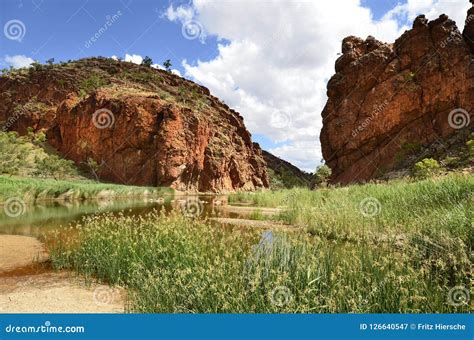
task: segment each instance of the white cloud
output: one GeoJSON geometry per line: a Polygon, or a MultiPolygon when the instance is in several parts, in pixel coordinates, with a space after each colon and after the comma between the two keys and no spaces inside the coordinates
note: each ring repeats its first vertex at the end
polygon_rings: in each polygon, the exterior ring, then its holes
{"type": "Polygon", "coordinates": [[[172,21],[179,21],[182,23],[192,20],[195,14],[194,9],[191,7],[179,6],[175,9],[171,4],[163,15],[169,20],[172,21]]]}
{"type": "Polygon", "coordinates": [[[411,26],[411,22],[415,19],[417,15],[425,14],[427,18],[431,20],[436,19],[439,15],[444,14],[448,15],[452,20],[456,21],[458,28],[462,31],[466,17],[467,10],[472,6],[468,1],[460,0],[407,0],[405,4],[400,4],[386,14],[384,18],[395,18],[401,21],[404,21],[411,26]]]}
{"type": "Polygon", "coordinates": [[[162,65],[158,64],[152,64],[151,67],[157,69],[163,70],[165,69],[162,65]]]}
{"type": "Polygon", "coordinates": [[[370,34],[383,41],[392,42],[408,27],[404,25],[422,11],[426,11],[431,19],[443,12],[460,17],[464,16],[469,5],[467,1],[460,2],[428,0],[408,0],[407,4],[397,6],[377,22],[368,8],[362,7],[359,0],[310,1],[286,1],[276,0],[243,2],[196,0],[189,6],[169,7],[165,15],[171,21],[197,20],[209,35],[214,35],[220,40],[217,57],[208,61],[189,62],[184,60],[182,64],[187,76],[208,87],[212,93],[244,115],[246,125],[252,133],[262,134],[276,142],[286,141],[286,145],[270,150],[277,155],[305,169],[314,169],[321,158],[319,135],[322,126],[321,112],[326,102],[326,83],[334,72],[334,63],[341,48],[342,38],[351,35],[365,37],[370,34]]]}
{"type": "Polygon", "coordinates": [[[267,150],[273,154],[274,154],[283,159],[291,159],[291,163],[296,166],[302,170],[306,171],[311,173],[315,171],[315,163],[319,164],[320,159],[314,159],[315,149],[317,153],[321,153],[319,141],[308,141],[304,142],[300,141],[296,141],[296,142],[286,145],[267,150]]]}
{"type": "Polygon", "coordinates": [[[181,77],[182,76],[180,71],[176,69],[172,69],[171,72],[172,73],[176,75],[181,77]]]}
{"type": "Polygon", "coordinates": [[[15,68],[19,68],[28,67],[35,61],[33,59],[24,55],[16,55],[12,56],[6,55],[4,59],[6,63],[7,63],[15,68]]]}
{"type": "MultiPolygon", "coordinates": [[[[137,64],[141,64],[143,60],[143,57],[140,55],[135,54],[129,55],[131,54],[126,54],[124,60],[124,61],[129,62],[131,62],[137,64]]],[[[152,68],[163,70],[166,69],[161,65],[156,63],[151,65],[152,68]]],[[[179,76],[181,76],[181,73],[177,70],[173,69],[171,72],[179,76]]],[[[111,58],[115,60],[118,60],[118,57],[114,55],[111,58]]]]}
{"type": "Polygon", "coordinates": [[[131,62],[137,64],[141,64],[143,60],[143,57],[139,55],[134,54],[132,55],[126,54],[124,60],[127,62],[131,62]]]}

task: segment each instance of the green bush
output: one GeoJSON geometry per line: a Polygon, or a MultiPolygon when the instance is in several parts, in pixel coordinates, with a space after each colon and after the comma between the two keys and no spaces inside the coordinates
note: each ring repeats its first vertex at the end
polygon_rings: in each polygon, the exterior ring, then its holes
{"type": "Polygon", "coordinates": [[[436,160],[432,158],[426,158],[419,162],[418,162],[413,166],[412,171],[412,176],[416,178],[427,178],[437,173],[441,168],[441,167],[437,160],[436,160]]]}
{"type": "Polygon", "coordinates": [[[314,183],[318,186],[324,186],[327,182],[332,174],[332,170],[325,164],[319,167],[318,167],[314,175],[314,183]]]}
{"type": "Polygon", "coordinates": [[[170,59],[168,59],[163,62],[163,66],[164,66],[166,71],[171,72],[171,70],[172,64],[170,59]]]}
{"type": "Polygon", "coordinates": [[[16,132],[0,132],[0,174],[4,174],[13,175],[17,174],[20,169],[24,164],[26,160],[26,149],[25,140],[18,136],[16,132]]]}
{"type": "Polygon", "coordinates": [[[76,174],[76,170],[72,161],[63,159],[56,155],[48,155],[47,157],[35,159],[36,166],[36,170],[33,174],[42,177],[52,177],[57,180],[62,179],[69,175],[71,176],[76,174]]]}
{"type": "Polygon", "coordinates": [[[141,65],[148,66],[146,67],[151,67],[151,66],[153,63],[152,59],[150,57],[146,56],[145,57],[142,61],[141,65]]]}
{"type": "Polygon", "coordinates": [[[79,88],[81,97],[87,95],[93,91],[107,84],[107,83],[103,78],[96,74],[92,74],[89,78],[85,79],[81,82],[79,88]]]}
{"type": "Polygon", "coordinates": [[[467,140],[466,144],[467,150],[468,148],[469,157],[474,157],[474,139],[472,139],[468,141],[467,140]]]}

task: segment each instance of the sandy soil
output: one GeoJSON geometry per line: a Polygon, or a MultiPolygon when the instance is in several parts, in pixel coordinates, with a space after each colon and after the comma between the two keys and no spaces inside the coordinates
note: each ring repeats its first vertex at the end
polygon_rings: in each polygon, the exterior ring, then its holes
{"type": "Polygon", "coordinates": [[[271,216],[277,214],[282,210],[278,208],[254,207],[256,206],[243,206],[227,205],[225,206],[220,207],[220,209],[225,210],[229,212],[232,212],[246,214],[250,214],[254,212],[259,211],[262,215],[267,216],[271,216]]]}
{"type": "Polygon", "coordinates": [[[23,236],[0,235],[0,313],[117,313],[124,312],[124,290],[117,288],[112,288],[106,285],[94,284],[87,286],[70,272],[54,272],[44,263],[48,258],[41,243],[35,238],[23,236]]]}
{"type": "Polygon", "coordinates": [[[32,237],[12,235],[0,235],[0,274],[12,270],[16,268],[30,265],[34,262],[42,262],[46,261],[48,257],[40,241],[32,237]]]}

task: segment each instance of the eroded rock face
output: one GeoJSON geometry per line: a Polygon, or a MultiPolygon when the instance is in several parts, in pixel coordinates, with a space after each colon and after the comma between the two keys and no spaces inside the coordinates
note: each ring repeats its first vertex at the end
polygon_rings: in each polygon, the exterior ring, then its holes
{"type": "Polygon", "coordinates": [[[392,44],[383,43],[370,36],[365,40],[352,36],[345,38],[342,44],[342,56],[335,62],[336,73],[330,80],[327,87],[328,101],[322,113],[323,123],[321,138],[323,156],[333,171],[333,181],[343,183],[365,181],[379,176],[395,167],[406,145],[423,145],[451,135],[461,128],[469,128],[472,124],[472,115],[474,104],[474,70],[472,49],[474,38],[474,18],[466,20],[466,26],[462,36],[454,22],[444,14],[430,22],[423,16],[417,17],[411,30],[407,31],[392,44]]]}
{"type": "Polygon", "coordinates": [[[268,186],[267,168],[259,146],[253,143],[241,116],[211,95],[207,89],[169,73],[123,62],[100,59],[89,59],[72,63],[72,67],[61,65],[37,71],[30,71],[24,76],[0,77],[0,85],[7,90],[0,97],[0,119],[9,129],[24,133],[28,127],[47,132],[48,140],[64,157],[83,165],[90,158],[101,164],[99,175],[101,179],[119,183],[139,185],[168,186],[184,191],[219,192],[237,190],[251,190],[268,186]],[[99,86],[88,93],[81,92],[80,86],[87,87],[91,71],[101,79],[99,86]]]}

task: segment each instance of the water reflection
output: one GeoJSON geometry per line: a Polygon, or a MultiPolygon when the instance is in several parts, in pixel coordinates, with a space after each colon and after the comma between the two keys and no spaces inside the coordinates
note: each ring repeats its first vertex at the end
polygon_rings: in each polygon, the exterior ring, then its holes
{"type": "Polygon", "coordinates": [[[192,217],[223,217],[238,218],[242,216],[237,213],[230,212],[220,209],[227,201],[227,196],[195,195],[193,196],[170,196],[159,198],[136,200],[131,201],[127,200],[106,200],[83,202],[48,202],[27,206],[23,213],[17,217],[9,217],[0,206],[0,234],[12,234],[38,236],[44,233],[68,224],[80,221],[85,216],[95,214],[102,214],[108,212],[115,213],[122,212],[127,215],[143,215],[155,209],[162,210],[168,213],[173,210],[181,212],[192,217]]]}

